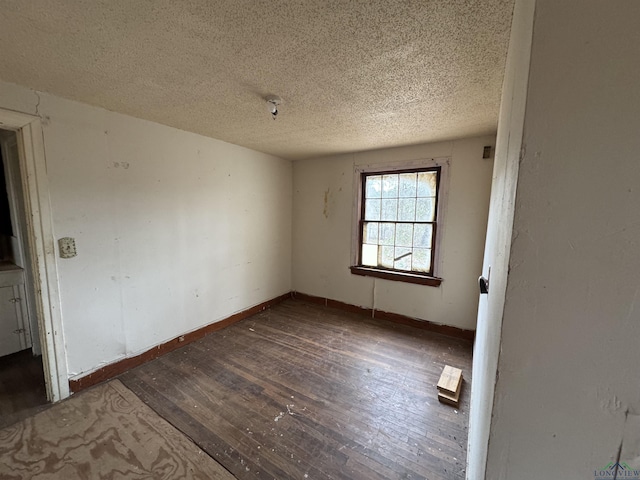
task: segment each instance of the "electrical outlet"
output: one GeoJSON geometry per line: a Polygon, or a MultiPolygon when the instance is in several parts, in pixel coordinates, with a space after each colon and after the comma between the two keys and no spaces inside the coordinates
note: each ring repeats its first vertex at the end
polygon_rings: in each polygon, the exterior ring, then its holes
{"type": "Polygon", "coordinates": [[[63,237],[58,240],[59,246],[60,258],[74,258],[77,254],[76,248],[75,239],[70,237],[63,237]]]}

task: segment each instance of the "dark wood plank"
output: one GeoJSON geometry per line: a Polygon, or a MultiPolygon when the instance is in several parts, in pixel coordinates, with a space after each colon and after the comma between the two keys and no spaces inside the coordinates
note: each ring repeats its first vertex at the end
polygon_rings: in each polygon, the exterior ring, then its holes
{"type": "Polygon", "coordinates": [[[287,301],[124,374],[119,378],[152,408],[189,437],[239,479],[449,479],[464,479],[468,414],[468,388],[463,384],[459,410],[438,402],[436,385],[444,364],[463,369],[466,384],[471,378],[471,342],[412,327],[296,300],[287,301]]]}
{"type": "Polygon", "coordinates": [[[0,429],[49,407],[46,395],[44,375],[41,356],[33,356],[31,348],[0,358],[0,429]]]}

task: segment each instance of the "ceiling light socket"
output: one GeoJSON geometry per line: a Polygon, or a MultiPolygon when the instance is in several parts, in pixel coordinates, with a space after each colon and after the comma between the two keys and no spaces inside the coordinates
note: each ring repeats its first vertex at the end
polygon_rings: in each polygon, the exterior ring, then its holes
{"type": "Polygon", "coordinates": [[[268,109],[271,114],[273,119],[275,120],[278,114],[278,106],[282,104],[282,100],[279,96],[275,95],[269,95],[265,97],[265,99],[267,103],[268,109]]]}

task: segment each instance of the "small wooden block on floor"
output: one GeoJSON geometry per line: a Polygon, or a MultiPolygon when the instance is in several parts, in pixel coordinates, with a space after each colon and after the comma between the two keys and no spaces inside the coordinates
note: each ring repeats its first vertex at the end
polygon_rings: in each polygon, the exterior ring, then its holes
{"type": "Polygon", "coordinates": [[[460,369],[446,365],[444,368],[437,385],[438,391],[438,398],[440,402],[452,405],[458,408],[462,381],[462,372],[460,369]]]}

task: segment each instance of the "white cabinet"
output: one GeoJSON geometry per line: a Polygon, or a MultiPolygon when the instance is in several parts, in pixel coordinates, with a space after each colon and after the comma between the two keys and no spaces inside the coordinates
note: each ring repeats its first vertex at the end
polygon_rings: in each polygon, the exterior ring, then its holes
{"type": "Polygon", "coordinates": [[[0,357],[31,347],[31,340],[29,320],[25,303],[24,271],[20,267],[10,266],[0,266],[0,357]]]}

